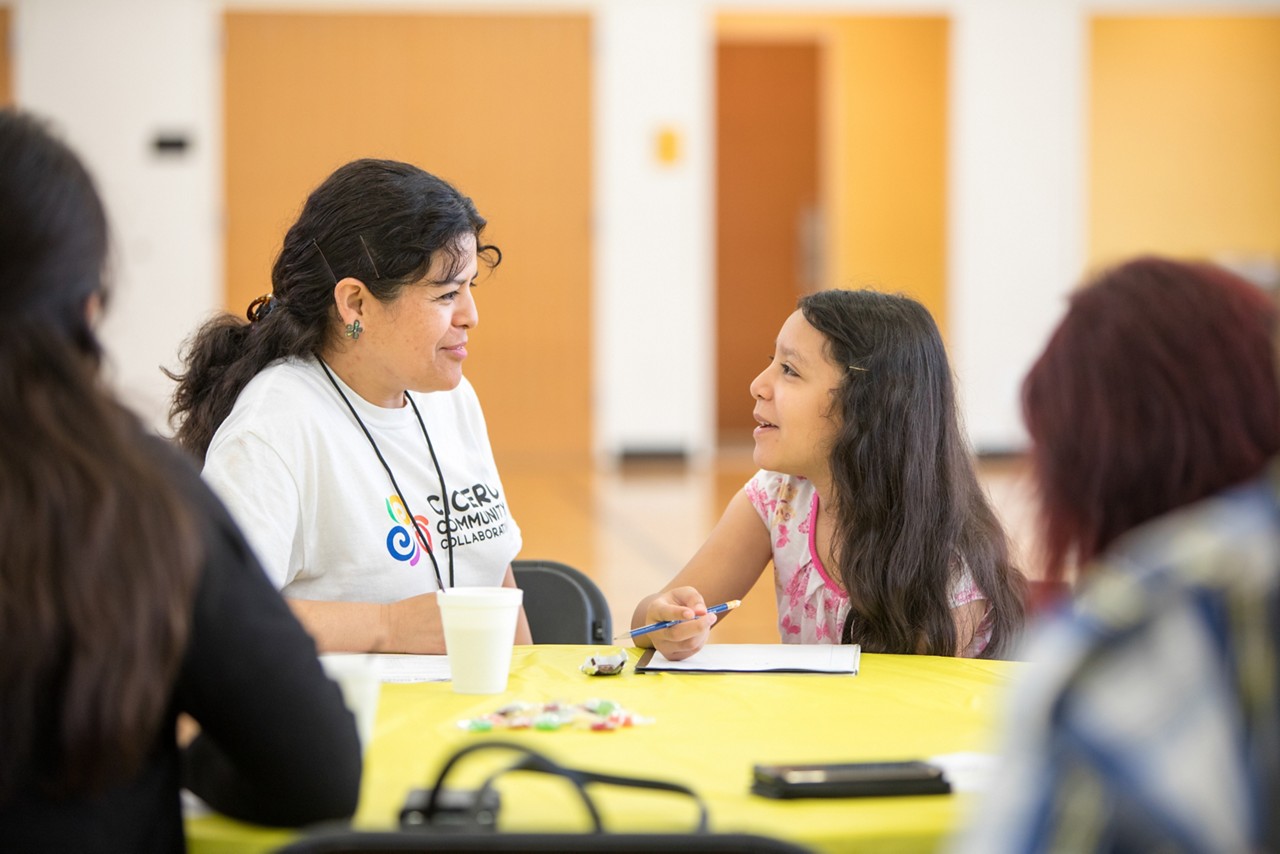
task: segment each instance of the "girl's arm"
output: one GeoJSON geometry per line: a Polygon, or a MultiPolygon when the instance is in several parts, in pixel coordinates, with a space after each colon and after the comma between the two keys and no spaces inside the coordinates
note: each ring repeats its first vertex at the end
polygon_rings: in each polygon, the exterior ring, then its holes
{"type": "MultiPolygon", "coordinates": [[[[706,614],[706,606],[742,598],[748,593],[772,557],[768,531],[748,498],[745,490],[740,490],[734,497],[704,544],[679,573],[660,591],[640,601],[633,614],[632,628],[666,620],[689,619],[706,614]]],[[[691,656],[705,644],[716,614],[706,618],[637,637],[634,642],[639,646],[654,646],[668,659],[677,660],[691,656]]]]}
{"type": "MultiPolygon", "coordinates": [[[[299,620],[311,635],[320,652],[348,651],[441,654],[445,652],[443,629],[435,593],[426,593],[388,604],[357,602],[289,599],[288,603],[299,620]]],[[[528,623],[522,606],[518,617],[515,644],[532,644],[528,623]]],[[[502,587],[516,587],[512,568],[507,566],[502,587]]]]}

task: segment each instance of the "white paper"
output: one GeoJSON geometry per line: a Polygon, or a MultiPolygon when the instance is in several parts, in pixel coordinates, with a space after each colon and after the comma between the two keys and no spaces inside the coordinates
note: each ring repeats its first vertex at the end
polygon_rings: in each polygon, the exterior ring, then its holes
{"type": "Polygon", "coordinates": [[[956,752],[929,757],[926,761],[942,769],[954,792],[980,792],[988,789],[996,771],[999,757],[993,754],[976,752],[956,752]]]}
{"type": "Polygon", "coordinates": [[[195,819],[214,814],[214,810],[195,794],[184,788],[180,790],[182,813],[184,819],[195,819]]]}
{"type": "Polygon", "coordinates": [[[451,681],[451,673],[447,655],[380,654],[372,656],[377,659],[380,679],[384,683],[407,683],[445,681],[451,681]]]}
{"type": "Polygon", "coordinates": [[[856,645],[810,644],[708,644],[690,658],[672,662],[655,649],[651,660],[642,670],[712,671],[717,672],[759,672],[786,671],[857,674],[860,660],[860,647],[856,645]]]}

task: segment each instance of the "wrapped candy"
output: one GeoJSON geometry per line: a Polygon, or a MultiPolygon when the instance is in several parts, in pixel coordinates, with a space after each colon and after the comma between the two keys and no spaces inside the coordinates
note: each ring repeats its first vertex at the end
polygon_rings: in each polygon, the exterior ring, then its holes
{"type": "Polygon", "coordinates": [[[627,654],[624,650],[615,647],[609,650],[590,655],[579,669],[588,675],[597,676],[619,675],[624,669],[627,659],[627,654]]]}
{"type": "Polygon", "coordinates": [[[465,719],[458,722],[459,727],[470,732],[492,732],[496,730],[532,729],[538,731],[555,731],[566,728],[594,731],[611,731],[632,726],[652,724],[654,720],[633,713],[614,701],[596,698],[592,698],[580,703],[569,704],[559,701],[536,704],[520,702],[509,703],[489,714],[478,718],[465,719]]]}

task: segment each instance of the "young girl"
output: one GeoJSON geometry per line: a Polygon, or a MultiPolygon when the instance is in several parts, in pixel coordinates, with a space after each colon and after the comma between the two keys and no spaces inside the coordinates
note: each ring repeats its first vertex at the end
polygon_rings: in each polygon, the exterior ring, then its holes
{"type": "Polygon", "coordinates": [[[807,295],[782,327],[771,363],[751,384],[757,422],[753,460],[761,469],[736,496],[702,548],[663,590],[641,601],[634,612],[633,627],[665,620],[706,617],[636,638],[672,659],[689,657],[705,644],[716,615],[707,615],[706,605],[744,597],[772,559],[774,566],[781,639],[791,643],[858,643],[871,652],[997,657],[1006,652],[1022,621],[1023,577],[1009,562],[1006,539],[980,488],[958,424],[950,370],[938,329],[924,307],[909,298],[870,291],[830,291],[807,295]]]}

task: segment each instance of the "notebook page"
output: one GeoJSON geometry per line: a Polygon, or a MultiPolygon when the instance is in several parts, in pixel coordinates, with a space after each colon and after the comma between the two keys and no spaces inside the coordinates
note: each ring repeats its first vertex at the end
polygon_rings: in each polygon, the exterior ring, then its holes
{"type": "Polygon", "coordinates": [[[708,644],[690,658],[673,662],[655,650],[648,662],[637,666],[637,671],[776,672],[857,673],[860,660],[860,649],[859,645],[801,644],[708,644]]]}

